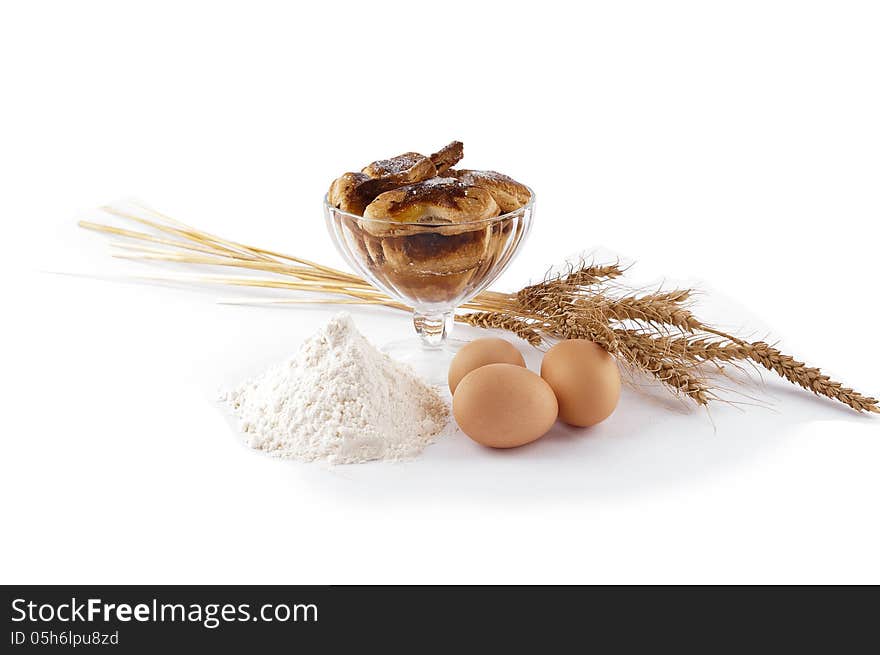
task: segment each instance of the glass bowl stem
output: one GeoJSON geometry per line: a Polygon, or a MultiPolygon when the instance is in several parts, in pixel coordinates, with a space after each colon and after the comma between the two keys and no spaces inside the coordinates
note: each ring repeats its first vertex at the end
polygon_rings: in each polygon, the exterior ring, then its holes
{"type": "Polygon", "coordinates": [[[415,308],[412,319],[414,326],[424,348],[429,349],[440,349],[452,331],[454,323],[454,309],[438,311],[421,311],[415,308]]]}

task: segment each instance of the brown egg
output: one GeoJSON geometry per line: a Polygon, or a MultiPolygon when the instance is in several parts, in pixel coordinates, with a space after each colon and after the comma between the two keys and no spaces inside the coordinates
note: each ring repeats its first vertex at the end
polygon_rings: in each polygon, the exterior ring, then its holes
{"type": "Polygon", "coordinates": [[[620,373],[614,359],[598,345],[588,340],[573,339],[563,341],[555,345],[545,354],[541,368],[541,375],[555,392],[559,407],[559,419],[572,425],[584,427],[594,425],[611,415],[619,401],[621,385],[620,373]]]}
{"type": "Polygon", "coordinates": [[[473,440],[483,445],[498,448],[511,448],[529,443],[543,436],[555,422],[557,414],[557,400],[551,388],[541,377],[521,366],[503,363],[495,363],[480,367],[467,374],[458,384],[453,397],[453,414],[460,428],[473,440]]]}
{"type": "Polygon", "coordinates": [[[481,338],[470,342],[464,346],[457,352],[450,365],[448,376],[449,389],[453,394],[459,383],[468,373],[487,364],[500,363],[506,363],[526,367],[525,362],[519,350],[508,341],[498,338],[481,338]]]}

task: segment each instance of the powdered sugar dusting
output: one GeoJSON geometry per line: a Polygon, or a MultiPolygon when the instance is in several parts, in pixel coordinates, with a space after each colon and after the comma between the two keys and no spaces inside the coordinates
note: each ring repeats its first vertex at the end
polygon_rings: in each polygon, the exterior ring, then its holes
{"type": "Polygon", "coordinates": [[[377,176],[399,174],[411,169],[421,162],[425,160],[425,156],[412,152],[403,154],[393,158],[375,161],[367,167],[377,176]]]}
{"type": "Polygon", "coordinates": [[[417,184],[419,184],[425,187],[445,186],[452,185],[456,185],[461,183],[457,179],[450,177],[432,177],[417,184]]]}

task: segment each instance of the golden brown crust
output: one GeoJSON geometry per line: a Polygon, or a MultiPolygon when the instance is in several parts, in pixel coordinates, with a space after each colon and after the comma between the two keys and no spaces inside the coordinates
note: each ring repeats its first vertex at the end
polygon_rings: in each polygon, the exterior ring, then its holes
{"type": "Polygon", "coordinates": [[[467,184],[486,189],[491,193],[501,209],[502,213],[507,213],[523,207],[530,199],[530,192],[527,187],[506,175],[494,171],[484,170],[450,169],[446,174],[467,184]]]}
{"type": "Polygon", "coordinates": [[[453,141],[436,152],[430,155],[430,159],[434,164],[437,171],[437,175],[442,176],[453,166],[459,162],[463,157],[463,143],[459,141],[453,141]]]}
{"type": "Polygon", "coordinates": [[[409,185],[380,194],[365,208],[364,218],[387,220],[407,224],[456,224],[486,219],[499,215],[500,210],[491,193],[482,188],[468,185],[451,178],[433,178],[427,181],[409,185]]]}
{"type": "Polygon", "coordinates": [[[382,178],[371,178],[364,173],[348,172],[333,181],[328,192],[328,199],[331,205],[345,212],[362,216],[366,208],[378,195],[401,186],[398,177],[393,176],[382,178]]]}
{"type": "Polygon", "coordinates": [[[384,180],[388,183],[398,186],[419,182],[434,177],[437,173],[436,167],[430,158],[415,152],[408,152],[389,159],[374,161],[361,171],[371,178],[384,180]]]}
{"type": "Polygon", "coordinates": [[[331,205],[345,212],[361,215],[368,204],[374,199],[378,192],[371,197],[366,191],[363,184],[371,179],[362,173],[347,172],[332,182],[328,194],[328,200],[331,205]]]}

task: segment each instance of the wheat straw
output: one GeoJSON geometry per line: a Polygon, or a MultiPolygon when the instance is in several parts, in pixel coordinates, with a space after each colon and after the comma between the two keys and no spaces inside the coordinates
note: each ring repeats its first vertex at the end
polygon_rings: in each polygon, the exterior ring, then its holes
{"type": "MultiPolygon", "coordinates": [[[[711,386],[699,368],[709,363],[719,369],[726,363],[752,362],[813,393],[837,400],[860,412],[880,412],[877,399],[862,395],[764,342],[749,342],[702,323],[690,309],[691,290],[658,291],[641,295],[616,283],[625,271],[619,264],[599,264],[581,261],[515,293],[484,291],[461,307],[468,312],[456,315],[456,320],[477,327],[507,330],[537,347],[561,339],[581,338],[593,340],[617,358],[623,366],[647,373],[671,390],[703,406],[719,398],[720,388],[711,386]]],[[[139,261],[222,267],[267,274],[275,277],[256,277],[252,275],[139,276],[134,279],[273,289],[308,294],[305,298],[227,299],[226,304],[361,304],[383,306],[405,311],[411,310],[357,276],[309,260],[231,241],[192,227],[152,209],[138,206],[149,218],[111,206],[102,208],[108,214],[157,231],[153,234],[90,221],[80,221],[80,227],[135,242],[114,241],[114,257],[139,261]]]]}

